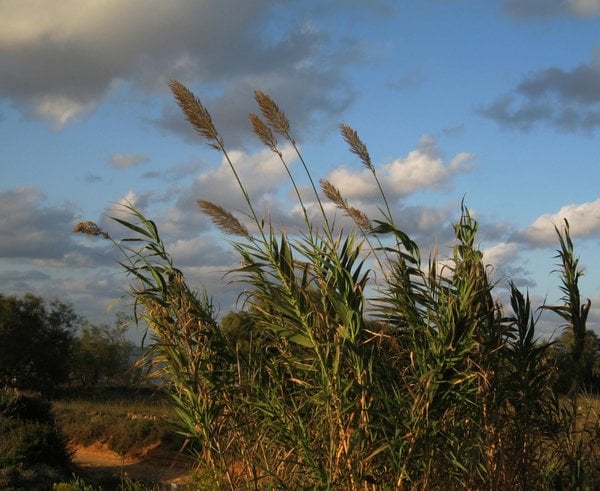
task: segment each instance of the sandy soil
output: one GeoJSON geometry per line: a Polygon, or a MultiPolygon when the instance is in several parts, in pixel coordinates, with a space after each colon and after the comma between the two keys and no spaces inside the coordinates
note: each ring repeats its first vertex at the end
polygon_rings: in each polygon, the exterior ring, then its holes
{"type": "Polygon", "coordinates": [[[96,443],[87,447],[76,445],[72,446],[73,453],[72,461],[82,472],[92,478],[99,479],[104,479],[108,477],[118,477],[127,474],[132,480],[141,480],[158,484],[183,484],[188,481],[187,476],[191,468],[191,462],[181,455],[172,452],[167,452],[159,447],[151,447],[145,450],[139,457],[123,457],[111,451],[105,444],[96,443]]]}

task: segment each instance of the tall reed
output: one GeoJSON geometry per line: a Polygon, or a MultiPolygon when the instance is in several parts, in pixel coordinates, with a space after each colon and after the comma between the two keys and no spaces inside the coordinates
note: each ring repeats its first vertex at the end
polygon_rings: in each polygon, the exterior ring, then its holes
{"type": "MultiPolygon", "coordinates": [[[[573,458],[555,453],[574,424],[554,391],[555,368],[549,361],[549,344],[536,337],[536,318],[528,296],[510,284],[510,305],[507,310],[494,299],[494,288],[477,245],[477,224],[463,203],[456,226],[452,258],[442,263],[434,254],[424,266],[418,245],[394,223],[393,215],[365,144],[347,124],[339,128],[351,151],[371,173],[382,195],[381,217],[372,218],[350,204],[341,191],[326,180],[319,183],[324,196],[352,219],[357,227],[344,230],[327,210],[285,114],[267,94],[254,93],[261,116],[250,114],[250,125],[260,141],[278,156],[289,177],[304,218],[304,231],[293,235],[271,224],[256,208],[206,108],[190,90],[175,80],[170,87],[184,114],[208,145],[223,155],[247,205],[246,224],[220,205],[199,199],[199,207],[225,233],[231,235],[242,265],[231,273],[244,285],[244,337],[233,338],[219,324],[207,295],[194,293],[168,254],[153,222],[130,206],[131,221],[114,218],[135,236],[117,243],[123,254],[122,268],[137,281],[130,292],[155,341],[147,358],[164,380],[178,412],[181,429],[199,449],[199,463],[211,470],[219,484],[234,489],[273,487],[334,489],[531,489],[571,482],[573,458]],[[312,191],[310,198],[301,194],[292,167],[279,148],[278,136],[293,147],[312,191]],[[383,269],[383,277],[376,281],[371,264],[383,269]]],[[[558,233],[561,246],[564,306],[549,307],[571,323],[577,334],[590,306],[580,309],[578,291],[573,290],[578,274],[568,227],[558,233]]],[[[100,229],[93,234],[108,237],[100,229]]]]}

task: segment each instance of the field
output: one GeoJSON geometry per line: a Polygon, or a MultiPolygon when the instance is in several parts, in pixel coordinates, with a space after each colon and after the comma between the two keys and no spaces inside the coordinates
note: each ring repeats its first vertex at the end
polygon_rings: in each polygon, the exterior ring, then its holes
{"type": "Polygon", "coordinates": [[[35,394],[6,390],[0,391],[0,488],[18,490],[110,490],[115,489],[140,490],[170,489],[177,483],[177,489],[195,489],[200,475],[196,469],[197,465],[172,423],[176,416],[164,395],[154,389],[122,388],[100,388],[96,390],[65,389],[51,403],[35,394]]]}
{"type": "MultiPolygon", "coordinates": [[[[198,461],[197,455],[184,448],[184,440],[178,435],[172,421],[176,419],[176,414],[165,395],[153,389],[122,388],[114,389],[105,388],[92,391],[70,390],[63,391],[52,403],[52,412],[58,427],[64,434],[67,440],[72,464],[67,466],[68,472],[53,475],[42,468],[44,482],[56,482],[55,489],[62,491],[112,489],[145,491],[168,489],[190,490],[197,489],[217,489],[221,488],[209,470],[198,461]]],[[[598,466],[600,455],[600,397],[585,395],[578,398],[577,422],[562,440],[565,446],[562,450],[565,454],[580,455],[584,464],[584,457],[596,459],[595,463],[588,460],[585,464],[598,466]]],[[[47,489],[35,487],[35,473],[19,482],[27,484],[21,489],[47,489]]],[[[571,409],[572,400],[563,397],[561,404],[566,411],[571,409]]],[[[547,447],[548,454],[557,451],[552,446],[547,447]]],[[[547,461],[552,461],[558,456],[549,454],[547,461]]],[[[32,473],[41,471],[32,465],[32,473]]]]}
{"type": "Polygon", "coordinates": [[[177,483],[180,489],[185,489],[184,484],[191,481],[193,462],[188,452],[184,448],[184,439],[177,435],[173,422],[176,416],[166,397],[155,389],[118,388],[108,389],[93,391],[72,390],[63,392],[53,403],[53,409],[58,425],[67,437],[77,473],[89,483],[108,489],[119,487],[134,486],[138,489],[158,489],[177,483]]]}

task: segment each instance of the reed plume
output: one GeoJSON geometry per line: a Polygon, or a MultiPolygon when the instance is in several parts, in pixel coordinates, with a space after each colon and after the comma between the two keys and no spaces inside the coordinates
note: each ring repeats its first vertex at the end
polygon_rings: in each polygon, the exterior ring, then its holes
{"type": "Polygon", "coordinates": [[[292,142],[293,140],[290,135],[290,124],[288,119],[284,112],[279,107],[268,95],[260,91],[255,91],[255,99],[261,111],[269,124],[274,131],[280,134],[292,142]]]}
{"type": "Polygon", "coordinates": [[[339,189],[326,179],[321,179],[320,182],[321,188],[328,199],[334,203],[337,208],[343,210],[354,222],[358,227],[364,231],[369,231],[372,229],[372,225],[365,213],[358,209],[349,205],[346,199],[343,198],[339,189]]]}
{"type": "Polygon", "coordinates": [[[201,135],[206,139],[209,146],[218,150],[222,150],[224,146],[223,140],[214,125],[210,114],[206,108],[198,98],[185,86],[176,80],[171,80],[170,87],[172,92],[187,119],[198,132],[201,135]]]}
{"type": "Polygon", "coordinates": [[[249,233],[246,227],[233,215],[228,211],[220,206],[208,201],[199,199],[197,202],[203,213],[209,216],[213,223],[221,229],[225,234],[234,235],[245,237],[250,237],[249,233]]]}
{"type": "Polygon", "coordinates": [[[372,163],[366,144],[359,138],[358,133],[354,129],[347,125],[342,123],[340,126],[340,131],[344,139],[348,145],[352,153],[358,156],[364,166],[374,173],[375,173],[375,169],[372,163]]]}
{"type": "Polygon", "coordinates": [[[277,146],[277,140],[272,131],[269,127],[260,117],[253,113],[249,113],[249,118],[254,132],[263,143],[264,144],[275,153],[281,157],[282,157],[282,153],[277,146]]]}
{"type": "Polygon", "coordinates": [[[83,221],[79,223],[74,227],[72,231],[76,233],[82,233],[86,235],[95,237],[100,236],[106,239],[110,238],[108,234],[101,229],[95,222],[87,220],[89,221],[83,221]]]}

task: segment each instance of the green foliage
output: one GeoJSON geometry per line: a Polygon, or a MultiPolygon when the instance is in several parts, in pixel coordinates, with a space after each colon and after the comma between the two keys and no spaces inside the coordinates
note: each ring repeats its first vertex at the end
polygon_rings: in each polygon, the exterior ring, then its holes
{"type": "Polygon", "coordinates": [[[71,306],[54,300],[48,304],[40,297],[28,294],[21,298],[0,295],[0,386],[6,386],[48,392],[69,379],[70,369],[70,357],[74,335],[74,330],[79,321],[71,306]]]}
{"type": "Polygon", "coordinates": [[[56,428],[49,404],[37,396],[25,394],[14,390],[2,390],[0,394],[0,487],[7,488],[37,489],[45,482],[47,487],[62,474],[71,460],[66,448],[66,439],[56,428]]]}
{"type": "Polygon", "coordinates": [[[130,355],[133,348],[133,343],[125,338],[127,324],[118,320],[116,326],[85,324],[74,343],[72,356],[73,360],[72,377],[80,380],[83,386],[95,386],[102,382],[107,384],[114,380],[121,381],[125,378],[126,372],[130,367],[130,355]]]}
{"type": "MultiPolygon", "coordinates": [[[[418,245],[397,227],[366,147],[354,130],[342,124],[342,136],[376,182],[382,196],[381,218],[373,220],[349,204],[330,182],[321,181],[323,193],[357,225],[345,231],[328,214],[282,110],[261,91],[254,96],[263,116],[251,115],[252,126],[259,139],[276,154],[287,171],[305,219],[303,232],[292,235],[260,217],[226,150],[225,143],[201,102],[184,86],[174,81],[170,87],[189,121],[210,146],[222,154],[246,202],[248,226],[218,205],[199,200],[200,207],[225,233],[236,236],[233,245],[243,264],[231,273],[245,286],[247,312],[227,315],[219,327],[207,294],[194,294],[171,259],[154,223],[137,210],[127,206],[132,220],[116,219],[132,236],[115,243],[125,256],[121,264],[136,282],[130,292],[155,341],[148,359],[168,386],[183,434],[198,445],[199,459],[212,476],[231,489],[257,487],[340,489],[418,488],[523,489],[597,485],[600,480],[594,461],[600,425],[597,420],[582,428],[574,405],[561,404],[554,389],[555,367],[550,361],[550,344],[537,339],[534,311],[528,296],[510,284],[510,307],[498,304],[477,244],[477,223],[464,205],[457,223],[452,257],[444,261],[433,255],[424,267],[418,245]],[[275,137],[282,137],[294,149],[314,194],[302,196],[275,137]],[[371,264],[383,270],[377,282],[371,264]],[[316,210],[316,218],[309,218],[308,209],[316,210]],[[375,297],[366,299],[370,288],[375,297]]],[[[564,305],[548,307],[569,322],[576,338],[573,359],[581,360],[580,340],[590,303],[581,307],[577,280],[580,276],[567,225],[559,234],[564,305]]],[[[96,226],[82,226],[75,229],[110,239],[96,226]]]]}
{"type": "Polygon", "coordinates": [[[575,257],[573,243],[569,234],[569,222],[565,219],[564,231],[555,226],[560,245],[556,258],[560,259],[558,271],[561,277],[562,305],[556,306],[544,306],[544,308],[553,311],[566,322],[562,327],[571,331],[573,335],[573,342],[571,356],[573,367],[571,374],[571,385],[569,389],[569,395],[576,397],[578,391],[583,381],[585,366],[584,354],[586,334],[586,322],[592,302],[588,299],[586,303],[582,303],[579,287],[579,280],[583,273],[579,265],[579,259],[575,257]]]}
{"type": "MultiPolygon", "coordinates": [[[[558,375],[557,388],[562,393],[567,393],[571,387],[573,379],[576,377],[576,366],[573,362],[573,353],[575,344],[574,335],[571,330],[564,330],[560,336],[556,339],[552,346],[550,353],[556,364],[558,369],[558,375]]],[[[594,331],[587,330],[585,336],[584,345],[581,356],[581,374],[580,372],[582,386],[585,390],[596,393],[600,393],[600,339],[594,331]]]]}
{"type": "MultiPolygon", "coordinates": [[[[88,483],[80,477],[74,476],[73,480],[66,482],[53,483],[52,491],[101,491],[106,488],[88,483]]],[[[128,475],[125,474],[120,477],[118,482],[111,482],[107,484],[111,487],[107,489],[114,489],[117,491],[148,491],[156,489],[155,487],[149,486],[143,483],[132,480],[128,475]]]]}
{"type": "Polygon", "coordinates": [[[73,480],[69,482],[62,482],[53,484],[52,491],[95,491],[98,489],[92,485],[87,483],[80,477],[74,476],[73,480]]]}

